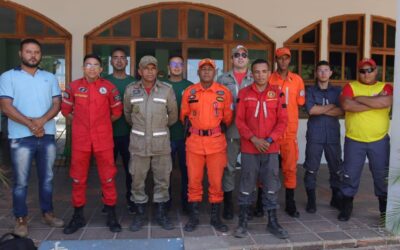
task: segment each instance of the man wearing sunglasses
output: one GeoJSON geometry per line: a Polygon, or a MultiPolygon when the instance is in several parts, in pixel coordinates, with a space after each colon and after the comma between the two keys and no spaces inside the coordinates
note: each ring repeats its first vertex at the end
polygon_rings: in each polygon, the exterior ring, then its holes
{"type": "Polygon", "coordinates": [[[63,94],[61,109],[62,114],[69,120],[72,121],[72,154],[70,171],[70,175],[72,179],[72,204],[74,208],[74,213],[69,223],[64,229],[64,234],[71,234],[75,232],[86,224],[83,210],[86,203],[86,195],[87,181],[92,151],[96,159],[97,167],[101,185],[102,198],[107,216],[107,225],[111,232],[120,232],[121,228],[115,213],[115,208],[117,200],[117,194],[115,182],[115,177],[117,170],[114,159],[113,147],[114,147],[112,128],[112,122],[117,120],[122,114],[122,104],[118,89],[111,82],[99,77],[102,71],[101,60],[97,55],[89,54],[84,57],[83,68],[84,77],[70,83],[63,94]]]}
{"type": "Polygon", "coordinates": [[[338,219],[341,221],[346,221],[350,219],[353,207],[353,199],[358,190],[362,171],[366,157],[368,157],[369,165],[374,181],[374,190],[379,202],[379,208],[381,219],[384,221],[386,213],[387,193],[387,181],[389,165],[389,161],[390,141],[388,133],[390,120],[389,114],[393,99],[393,86],[376,80],[378,72],[377,66],[374,60],[365,58],[358,63],[359,79],[344,86],[340,99],[341,105],[345,113],[345,121],[346,131],[344,149],[344,159],[343,168],[344,174],[343,182],[340,189],[343,196],[341,209],[338,219]]]}
{"type": "MultiPolygon", "coordinates": [[[[225,168],[223,179],[224,203],[223,218],[227,220],[233,219],[233,208],[232,195],[235,185],[235,172],[238,155],[240,152],[240,136],[234,121],[226,132],[227,145],[228,163],[227,168],[225,168]]],[[[232,49],[232,70],[229,71],[220,76],[216,81],[226,86],[232,93],[234,105],[236,103],[237,97],[240,89],[244,88],[250,85],[253,81],[250,69],[248,71],[248,65],[249,61],[247,48],[241,45],[238,45],[232,49]]]]}

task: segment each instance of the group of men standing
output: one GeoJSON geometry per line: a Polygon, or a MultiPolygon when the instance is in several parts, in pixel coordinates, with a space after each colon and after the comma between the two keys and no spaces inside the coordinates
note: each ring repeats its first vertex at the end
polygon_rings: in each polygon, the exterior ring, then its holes
{"type": "Polygon", "coordinates": [[[308,213],[316,213],[316,179],[323,151],[328,163],[332,196],[330,205],[340,210],[338,220],[348,221],[351,215],[354,197],[357,191],[366,156],[374,179],[375,194],[378,198],[381,216],[385,216],[386,207],[389,148],[389,118],[393,89],[391,85],[376,81],[377,67],[373,59],[363,59],[358,65],[360,78],[341,89],[329,83],[332,71],[328,62],[320,61],[316,68],[316,84],[305,91],[303,79],[289,70],[291,55],[289,48],[278,48],[275,52],[277,70],[271,74],[271,65],[264,59],[255,59],[249,68],[249,51],[241,44],[232,49],[232,69],[215,80],[217,64],[210,58],[200,60],[198,66],[199,83],[193,84],[183,78],[184,58],[178,55],[171,56],[168,62],[169,78],[164,81],[157,79],[158,61],[152,56],[143,56],[138,65],[139,80],[135,82],[134,78],[126,74],[127,53],[118,47],[111,54],[113,74],[101,79],[102,60],[95,54],[86,55],[83,62],[83,77],[70,83],[62,95],[54,76],[38,68],[41,57],[41,45],[34,38],[21,41],[20,52],[21,66],[6,72],[0,77],[0,94],[2,109],[9,119],[9,136],[14,177],[13,198],[14,215],[17,219],[14,233],[23,236],[28,235],[26,198],[28,178],[32,160],[35,158],[39,182],[39,198],[44,222],[52,226],[63,227],[64,222],[54,216],[52,204],[52,169],[55,158],[55,126],[53,118],[59,111],[72,123],[72,152],[71,167],[73,216],[64,229],[65,234],[73,233],[86,224],[84,214],[88,173],[91,155],[95,156],[101,185],[103,210],[107,215],[106,223],[111,232],[120,232],[121,228],[116,215],[117,192],[115,182],[117,155],[121,156],[125,174],[126,198],[129,211],[135,215],[129,230],[139,231],[145,223],[149,198],[145,191],[146,178],[151,168],[154,184],[153,201],[156,205],[156,221],[163,229],[170,230],[175,227],[167,215],[171,200],[170,180],[173,161],[177,158],[181,172],[181,203],[183,211],[190,215],[184,231],[194,231],[199,223],[199,206],[202,200],[204,168],[208,168],[208,200],[211,205],[210,224],[218,231],[225,232],[229,229],[220,218],[221,206],[223,202],[223,218],[229,220],[234,218],[233,197],[238,155],[241,154],[241,173],[238,191],[239,219],[234,237],[246,237],[248,220],[254,215],[261,216],[266,212],[268,220],[267,230],[278,238],[287,238],[288,234],[277,221],[278,195],[281,185],[279,170],[281,166],[285,190],[285,210],[288,216],[300,217],[294,197],[296,187],[298,153],[297,136],[299,107],[304,105],[310,117],[308,121],[304,183],[308,199],[306,209],[308,213]],[[346,132],[343,164],[341,160],[340,128],[339,117],[345,114],[346,132]]]}

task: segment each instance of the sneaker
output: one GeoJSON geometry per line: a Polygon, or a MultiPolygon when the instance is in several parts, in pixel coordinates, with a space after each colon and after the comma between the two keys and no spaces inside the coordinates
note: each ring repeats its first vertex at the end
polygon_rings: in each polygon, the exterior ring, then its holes
{"type": "Polygon", "coordinates": [[[47,212],[49,213],[44,213],[42,218],[42,222],[45,224],[50,225],[48,226],[60,228],[64,226],[64,222],[63,220],[56,217],[54,215],[52,212],[47,212]]]}
{"type": "Polygon", "coordinates": [[[14,230],[14,234],[15,234],[21,237],[26,237],[28,234],[28,226],[27,217],[19,217],[17,218],[16,219],[16,224],[14,230]]]}

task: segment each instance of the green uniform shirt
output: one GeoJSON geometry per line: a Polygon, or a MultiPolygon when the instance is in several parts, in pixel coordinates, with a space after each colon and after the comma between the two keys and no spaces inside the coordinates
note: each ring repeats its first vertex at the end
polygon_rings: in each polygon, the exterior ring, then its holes
{"type": "MultiPolygon", "coordinates": [[[[171,84],[175,93],[179,112],[179,116],[180,115],[180,111],[182,98],[183,91],[189,86],[193,83],[185,79],[179,82],[173,82],[168,79],[165,79],[164,82],[171,84]]],[[[184,139],[184,128],[180,120],[177,121],[177,122],[170,127],[170,137],[171,141],[180,140],[180,139],[184,139]]]]}
{"type": "MultiPolygon", "coordinates": [[[[126,136],[130,134],[130,127],[128,123],[126,121],[124,115],[122,115],[119,119],[114,122],[113,123],[113,136],[126,136]]],[[[125,96],[124,95],[125,87],[129,84],[136,81],[135,78],[129,75],[124,79],[119,79],[115,78],[112,74],[109,75],[104,78],[106,79],[115,85],[120,93],[121,97],[125,96]]]]}

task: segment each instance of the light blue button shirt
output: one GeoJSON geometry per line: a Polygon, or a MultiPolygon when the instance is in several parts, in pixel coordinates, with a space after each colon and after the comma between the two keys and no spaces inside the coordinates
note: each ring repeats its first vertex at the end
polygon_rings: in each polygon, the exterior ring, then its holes
{"type": "MultiPolygon", "coordinates": [[[[61,92],[56,77],[49,72],[38,69],[33,76],[20,68],[22,67],[17,67],[15,68],[3,73],[0,77],[0,98],[10,98],[14,107],[25,116],[31,118],[39,118],[49,111],[52,106],[52,101],[53,97],[61,97],[61,92]]],[[[27,127],[8,118],[8,131],[10,139],[14,139],[33,136],[28,127],[27,127]]],[[[51,118],[44,126],[45,134],[56,134],[55,120],[51,118]]]]}

